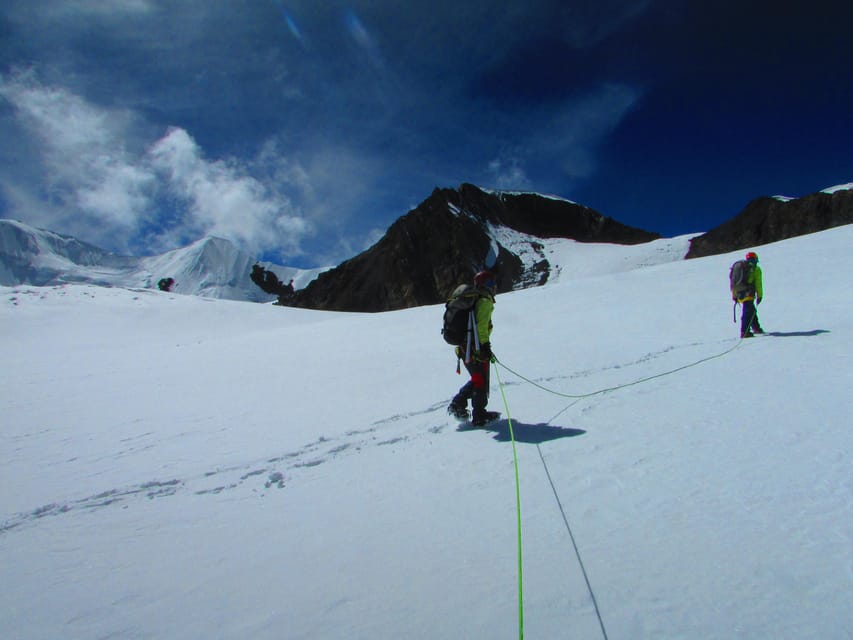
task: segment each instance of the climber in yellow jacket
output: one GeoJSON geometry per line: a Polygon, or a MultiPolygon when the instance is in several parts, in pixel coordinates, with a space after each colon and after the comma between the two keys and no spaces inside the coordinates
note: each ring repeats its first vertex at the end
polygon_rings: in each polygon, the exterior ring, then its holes
{"type": "Polygon", "coordinates": [[[448,412],[459,420],[468,420],[467,404],[470,399],[472,407],[471,422],[474,426],[484,426],[499,417],[498,413],[486,410],[489,396],[490,374],[490,363],[493,357],[490,340],[493,325],[491,320],[495,302],[495,295],[497,290],[496,277],[491,271],[481,271],[474,276],[474,283],[478,297],[474,309],[474,318],[476,335],[475,346],[469,344],[456,347],[456,356],[463,361],[471,379],[460,388],[448,408],[448,412]]]}
{"type": "Polygon", "coordinates": [[[745,260],[751,267],[741,283],[732,289],[732,299],[742,304],[741,331],[741,338],[751,338],[757,333],[765,333],[760,325],[757,311],[757,307],[763,299],[763,282],[762,271],[758,264],[758,255],[751,251],[745,255],[745,260]]]}

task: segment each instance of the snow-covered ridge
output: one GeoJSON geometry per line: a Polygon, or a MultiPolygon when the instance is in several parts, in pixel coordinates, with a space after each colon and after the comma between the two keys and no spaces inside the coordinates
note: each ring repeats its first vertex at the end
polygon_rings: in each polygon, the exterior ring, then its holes
{"type": "Polygon", "coordinates": [[[853,190],[853,182],[849,183],[826,188],[821,191],[823,193],[832,194],[839,191],[848,190],[853,190]]]}
{"type": "MultiPolygon", "coordinates": [[[[840,191],[849,190],[853,190],[853,182],[821,189],[823,190],[818,193],[833,194],[840,191]]],[[[782,202],[788,202],[797,199],[797,198],[781,195],[774,195],[773,198],[782,202]]]]}
{"type": "MultiPolygon", "coordinates": [[[[264,293],[249,277],[255,259],[224,238],[206,237],[188,246],[159,255],[144,257],[118,256],[68,236],[33,227],[18,221],[2,219],[0,223],[0,284],[8,286],[23,284],[45,286],[69,283],[84,283],[108,286],[155,289],[160,278],[170,277],[177,281],[172,290],[177,293],[232,300],[263,302],[274,300],[275,296],[264,293]]],[[[262,266],[272,271],[285,283],[293,278],[295,288],[302,288],[325,269],[305,270],[263,262],[262,266]]]]}
{"type": "Polygon", "coordinates": [[[546,199],[564,202],[575,205],[583,206],[574,201],[565,198],[550,194],[537,192],[527,191],[497,190],[480,187],[476,187],[485,193],[497,196],[501,198],[505,196],[521,196],[528,195],[537,196],[546,199]]]}
{"type": "Polygon", "coordinates": [[[691,234],[670,238],[665,238],[636,245],[615,245],[607,243],[585,243],[563,238],[539,238],[502,226],[490,224],[487,231],[492,240],[516,255],[522,260],[526,272],[533,276],[536,272],[535,266],[546,259],[549,265],[548,282],[557,282],[626,272],[645,267],[675,262],[683,259],[689,249],[689,240],[699,234],[691,234]]]}
{"type": "MultiPolygon", "coordinates": [[[[615,251],[611,243],[587,243],[565,238],[544,238],[518,231],[504,225],[487,223],[485,231],[491,242],[491,250],[485,261],[486,266],[494,263],[501,247],[518,257],[523,265],[523,276],[514,288],[518,290],[539,284],[544,272],[548,271],[547,280],[551,282],[626,272],[639,268],[657,265],[682,260],[688,251],[690,239],[700,234],[696,233],[670,238],[664,238],[640,244],[621,246],[621,250],[615,251]],[[543,268],[545,261],[548,268],[543,268]]],[[[449,202],[449,211],[456,216],[463,216],[479,222],[473,215],[449,202]]]]}

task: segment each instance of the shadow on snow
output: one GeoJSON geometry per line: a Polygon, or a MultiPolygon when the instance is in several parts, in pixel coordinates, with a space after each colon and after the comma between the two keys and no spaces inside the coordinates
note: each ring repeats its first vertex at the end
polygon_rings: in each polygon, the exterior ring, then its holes
{"type": "MultiPolygon", "coordinates": [[[[512,424],[512,432],[517,443],[538,444],[562,438],[576,437],[587,433],[581,429],[558,427],[540,423],[535,425],[522,423],[513,419],[512,424]]],[[[483,427],[476,427],[469,425],[461,425],[456,431],[469,431],[480,430],[494,433],[493,439],[499,442],[510,442],[512,439],[508,420],[502,419],[489,424],[483,427]]]]}
{"type": "Polygon", "coordinates": [[[827,330],[817,329],[816,330],[806,331],[784,332],[768,332],[765,334],[769,336],[782,337],[807,337],[814,336],[826,333],[831,333],[827,330]]]}

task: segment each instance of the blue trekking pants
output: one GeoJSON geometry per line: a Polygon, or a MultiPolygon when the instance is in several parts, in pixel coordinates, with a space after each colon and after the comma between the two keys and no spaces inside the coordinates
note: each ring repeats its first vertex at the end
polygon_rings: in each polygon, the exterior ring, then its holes
{"type": "Polygon", "coordinates": [[[761,330],[757,313],[757,307],[755,304],[754,300],[743,300],[742,305],[741,330],[741,336],[745,335],[749,329],[757,331],[761,330]]]}

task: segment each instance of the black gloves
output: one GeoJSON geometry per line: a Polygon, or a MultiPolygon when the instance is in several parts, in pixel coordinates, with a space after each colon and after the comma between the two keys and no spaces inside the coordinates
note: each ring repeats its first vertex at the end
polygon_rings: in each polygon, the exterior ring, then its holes
{"type": "Polygon", "coordinates": [[[495,359],[494,355],[492,352],[490,342],[480,344],[480,350],[479,352],[480,356],[483,360],[487,360],[494,363],[495,359]]]}
{"type": "Polygon", "coordinates": [[[756,304],[759,305],[761,303],[762,299],[762,297],[757,297],[756,300],[756,304]]]}

